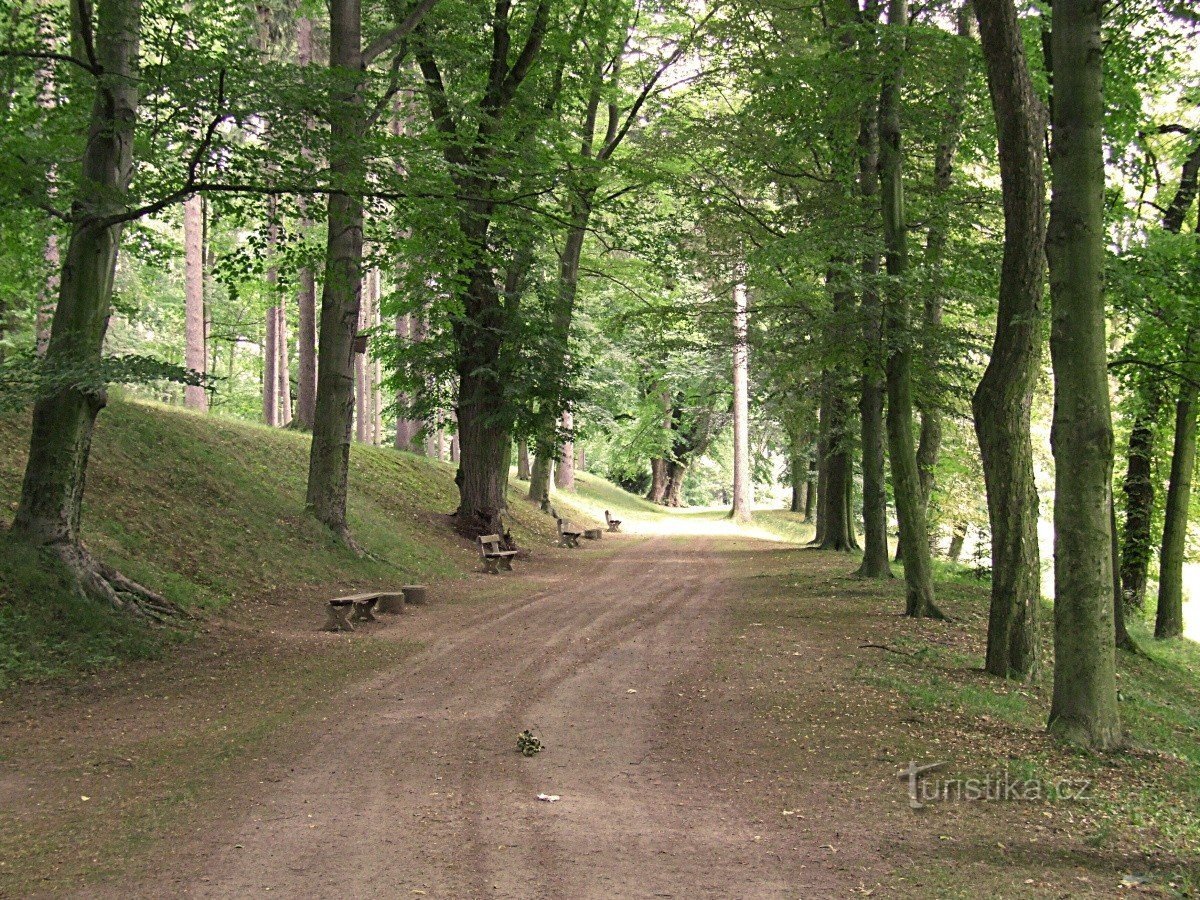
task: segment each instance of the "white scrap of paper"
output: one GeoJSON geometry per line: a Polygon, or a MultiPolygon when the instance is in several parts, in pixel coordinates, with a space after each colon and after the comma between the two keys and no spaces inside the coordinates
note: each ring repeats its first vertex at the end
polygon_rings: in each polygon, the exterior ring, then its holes
{"type": "Polygon", "coordinates": [[[540,793],[536,796],[538,800],[552,803],[561,800],[561,796],[550,794],[540,793]]]}

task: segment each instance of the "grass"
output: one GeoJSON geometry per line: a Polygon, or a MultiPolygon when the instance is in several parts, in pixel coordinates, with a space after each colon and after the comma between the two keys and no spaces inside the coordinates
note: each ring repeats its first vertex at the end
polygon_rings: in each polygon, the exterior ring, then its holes
{"type": "MultiPolygon", "coordinates": [[[[94,552],[132,577],[190,609],[208,613],[308,586],[343,587],[447,578],[475,566],[473,549],[451,535],[445,516],[458,505],[452,466],[389,448],[354,446],[351,461],[349,516],[353,532],[370,556],[355,557],[303,512],[309,441],[306,435],[146,403],[114,402],[99,417],[88,478],[83,523],[83,539],[94,552]]],[[[176,636],[148,631],[104,610],[78,602],[38,560],[9,545],[0,554],[0,691],[16,683],[90,672],[119,660],[151,657],[176,636]]],[[[0,418],[0,505],[14,510],[27,451],[27,416],[0,418]]],[[[532,509],[515,504],[517,536],[544,535],[546,529],[532,509]]]]}

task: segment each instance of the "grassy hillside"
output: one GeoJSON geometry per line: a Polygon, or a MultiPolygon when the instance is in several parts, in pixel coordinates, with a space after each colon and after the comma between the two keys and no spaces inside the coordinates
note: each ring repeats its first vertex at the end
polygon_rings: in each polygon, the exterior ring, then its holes
{"type": "MultiPolygon", "coordinates": [[[[359,560],[303,513],[309,441],[306,435],[141,403],[115,402],[100,415],[87,488],[83,536],[91,549],[132,577],[191,609],[210,614],[236,601],[254,602],[300,588],[325,587],[332,591],[364,585],[445,578],[476,567],[474,548],[451,533],[446,516],[458,502],[451,465],[386,448],[353,447],[349,512],[353,533],[370,555],[359,560]]],[[[116,659],[153,655],[167,636],[148,632],[109,612],[73,601],[60,582],[40,571],[30,557],[8,543],[0,554],[0,683],[90,669],[116,659]]],[[[5,527],[17,500],[27,451],[27,416],[0,418],[0,499],[5,527]]],[[[551,534],[548,520],[524,504],[514,503],[514,530],[523,542],[546,542],[551,534]]]]}

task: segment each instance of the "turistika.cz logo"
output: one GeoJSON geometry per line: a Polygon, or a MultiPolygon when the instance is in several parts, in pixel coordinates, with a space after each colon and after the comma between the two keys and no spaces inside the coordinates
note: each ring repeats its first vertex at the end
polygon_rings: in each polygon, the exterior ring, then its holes
{"type": "Polygon", "coordinates": [[[1091,779],[1069,778],[1049,779],[1016,777],[1005,769],[978,777],[960,778],[926,777],[946,767],[946,762],[920,763],[911,760],[905,769],[898,774],[899,779],[907,782],[910,808],[919,809],[931,802],[959,801],[1010,802],[1077,801],[1086,799],[1091,787],[1091,779]]]}

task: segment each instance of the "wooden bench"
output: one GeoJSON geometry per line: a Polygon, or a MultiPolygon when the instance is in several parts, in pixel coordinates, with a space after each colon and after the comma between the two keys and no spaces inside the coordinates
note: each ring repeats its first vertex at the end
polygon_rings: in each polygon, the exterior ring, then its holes
{"type": "Polygon", "coordinates": [[[511,557],[516,556],[518,551],[501,550],[501,536],[496,534],[479,536],[478,541],[481,558],[483,559],[487,572],[491,574],[499,574],[501,568],[507,571],[512,571],[511,557]]]}
{"type": "Polygon", "coordinates": [[[373,611],[379,600],[399,596],[390,592],[373,592],[330,599],[327,604],[327,617],[325,630],[335,632],[354,631],[354,622],[365,622],[376,621],[373,611]]]}
{"type": "Polygon", "coordinates": [[[621,520],[615,519],[613,518],[608,510],[605,510],[605,517],[609,533],[615,533],[620,531],[621,520]]]}
{"type": "Polygon", "coordinates": [[[565,523],[562,519],[556,519],[557,525],[559,541],[560,545],[567,548],[579,548],[579,539],[583,533],[581,530],[577,530],[574,526],[569,523],[565,523]]]}

